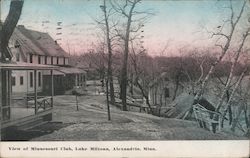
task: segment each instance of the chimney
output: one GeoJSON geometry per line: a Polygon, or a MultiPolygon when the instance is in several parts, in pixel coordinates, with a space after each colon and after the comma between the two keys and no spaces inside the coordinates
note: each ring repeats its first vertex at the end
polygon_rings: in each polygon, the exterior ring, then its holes
{"type": "Polygon", "coordinates": [[[18,25],[17,27],[21,29],[25,29],[24,25],[18,25]]]}

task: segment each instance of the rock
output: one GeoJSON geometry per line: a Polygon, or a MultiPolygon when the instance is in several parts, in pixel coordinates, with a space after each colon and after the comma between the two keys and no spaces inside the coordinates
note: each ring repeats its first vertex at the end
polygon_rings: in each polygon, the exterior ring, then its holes
{"type": "Polygon", "coordinates": [[[172,104],[173,105],[175,105],[173,109],[170,110],[166,113],[168,117],[172,118],[176,118],[178,117],[189,110],[191,107],[194,101],[194,97],[191,95],[187,93],[182,93],[182,94],[178,96],[172,104]]]}

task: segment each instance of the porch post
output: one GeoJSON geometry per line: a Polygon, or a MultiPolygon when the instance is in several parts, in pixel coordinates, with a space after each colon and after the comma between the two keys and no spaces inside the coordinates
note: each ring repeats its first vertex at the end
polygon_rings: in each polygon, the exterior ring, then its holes
{"type": "Polygon", "coordinates": [[[77,86],[77,77],[78,77],[76,73],[75,75],[75,86],[77,86]]]}
{"type": "Polygon", "coordinates": [[[29,107],[28,102],[29,97],[28,99],[29,95],[28,97],[29,91],[29,71],[27,69],[26,73],[27,83],[26,81],[27,85],[27,92],[26,96],[27,96],[26,100],[27,108],[29,107]]]}
{"type": "MultiPolygon", "coordinates": [[[[35,113],[36,115],[38,110],[37,107],[37,70],[34,70],[34,94],[35,108],[35,113]]],[[[31,80],[31,82],[32,82],[32,81],[31,80]]]]}
{"type": "Polygon", "coordinates": [[[51,76],[51,107],[53,107],[53,103],[54,91],[54,81],[53,77],[54,79],[53,74],[53,70],[50,70],[51,76]]]}
{"type": "MultiPolygon", "coordinates": [[[[2,110],[2,99],[3,95],[2,90],[2,69],[0,69],[0,130],[1,130],[2,118],[2,113],[3,115],[2,110]]],[[[0,142],[1,140],[1,131],[0,132],[0,142]]]]}
{"type": "Polygon", "coordinates": [[[8,70],[7,73],[8,71],[7,81],[8,79],[8,99],[7,97],[9,109],[8,112],[10,119],[11,117],[11,109],[10,105],[11,107],[12,95],[12,70],[8,70]]]}

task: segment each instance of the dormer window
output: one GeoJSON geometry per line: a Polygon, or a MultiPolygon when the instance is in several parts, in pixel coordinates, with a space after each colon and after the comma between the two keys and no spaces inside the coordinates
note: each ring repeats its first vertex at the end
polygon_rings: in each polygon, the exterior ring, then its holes
{"type": "Polygon", "coordinates": [[[33,63],[33,54],[31,54],[30,53],[29,58],[30,63],[33,63]]]}
{"type": "Polygon", "coordinates": [[[51,65],[53,65],[53,57],[51,57],[51,65]]]}
{"type": "Polygon", "coordinates": [[[20,44],[16,39],[14,47],[17,48],[21,47],[20,46],[20,44]]]}
{"type": "Polygon", "coordinates": [[[38,64],[41,64],[41,55],[39,55],[38,58],[38,64]]]}
{"type": "Polygon", "coordinates": [[[20,60],[20,53],[16,53],[16,61],[19,62],[20,60]]]}

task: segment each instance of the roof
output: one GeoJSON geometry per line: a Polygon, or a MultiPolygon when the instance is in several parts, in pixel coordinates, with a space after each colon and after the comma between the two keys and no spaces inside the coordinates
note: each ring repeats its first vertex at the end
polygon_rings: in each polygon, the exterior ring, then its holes
{"type": "Polygon", "coordinates": [[[29,48],[34,50],[31,52],[32,53],[40,55],[52,56],[63,57],[67,57],[69,56],[54,40],[48,33],[41,32],[33,30],[28,29],[23,26],[24,25],[19,25],[16,30],[17,34],[22,34],[18,37],[20,38],[24,41],[26,41],[26,45],[29,45],[27,46],[32,48],[29,48]]]}
{"type": "MultiPolygon", "coordinates": [[[[59,67],[57,71],[56,69],[53,73],[55,75],[59,75],[74,74],[80,74],[85,73],[83,74],[87,73],[85,71],[78,68],[72,67],[59,67]]],[[[50,75],[50,73],[51,72],[48,71],[44,72],[44,75],[50,75]]]]}
{"type": "Polygon", "coordinates": [[[194,100],[194,96],[190,95],[189,94],[184,92],[185,93],[183,93],[178,96],[177,97],[171,104],[173,107],[172,109],[167,112],[166,113],[168,117],[173,118],[179,118],[184,115],[187,111],[188,110],[192,107],[194,100]]]}
{"type": "Polygon", "coordinates": [[[78,68],[72,67],[60,67],[59,71],[65,74],[76,74],[87,73],[85,71],[78,68]]]}
{"type": "MultiPolygon", "coordinates": [[[[53,73],[53,75],[65,75],[65,74],[57,70],[54,70],[53,73]]],[[[43,75],[51,75],[51,72],[49,71],[45,71],[44,70],[43,75]]]]}
{"type": "Polygon", "coordinates": [[[44,65],[31,63],[17,62],[12,62],[4,63],[0,62],[0,69],[13,70],[54,70],[58,69],[58,66],[48,65],[44,65]]]}
{"type": "Polygon", "coordinates": [[[32,40],[23,35],[21,31],[20,33],[20,30],[16,28],[13,33],[11,37],[11,40],[16,41],[20,44],[20,47],[19,47],[26,59],[26,55],[29,53],[41,55],[45,55],[45,53],[38,47],[34,44],[32,40]]]}

